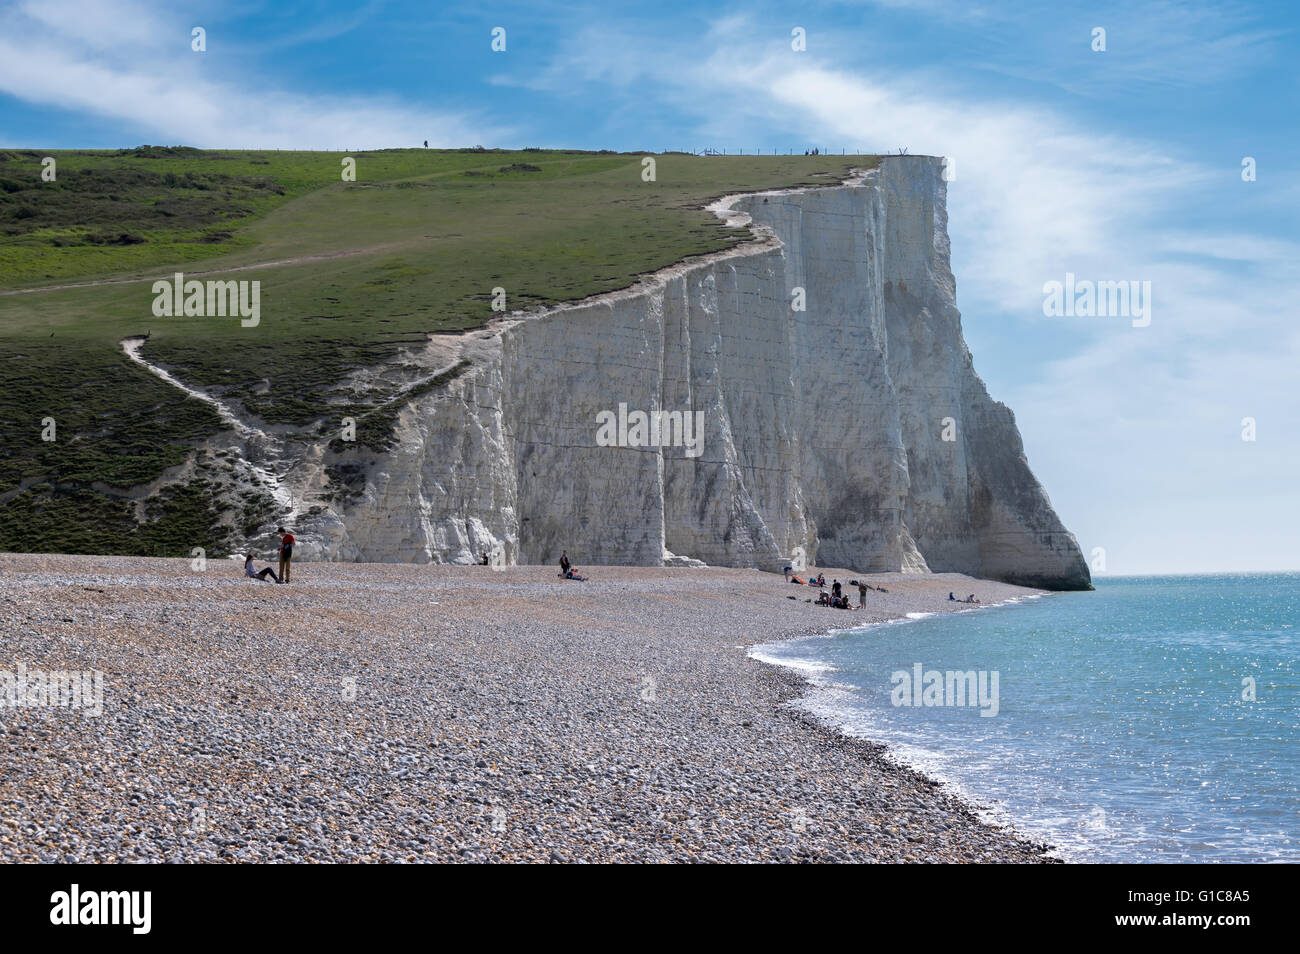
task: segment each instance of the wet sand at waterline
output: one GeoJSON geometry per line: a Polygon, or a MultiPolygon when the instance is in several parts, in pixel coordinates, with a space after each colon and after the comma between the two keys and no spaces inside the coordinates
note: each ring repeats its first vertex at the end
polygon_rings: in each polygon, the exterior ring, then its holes
{"type": "MultiPolygon", "coordinates": [[[[589,582],[561,582],[550,565],[509,568],[296,563],[289,586],[248,581],[235,561],[210,561],[197,573],[188,560],[0,554],[0,672],[102,671],[102,715],[53,706],[0,708],[0,859],[23,861],[1044,861],[1044,849],[983,821],[941,787],[890,760],[880,746],[838,735],[787,704],[806,688],[801,676],[748,657],[750,645],[925,612],[950,612],[949,590],[994,602],[1033,591],[956,575],[871,574],[866,611],[845,612],[804,603],[815,591],[754,570],[581,567],[589,582]]],[[[859,574],[826,567],[826,578],[846,582],[859,574]]]]}

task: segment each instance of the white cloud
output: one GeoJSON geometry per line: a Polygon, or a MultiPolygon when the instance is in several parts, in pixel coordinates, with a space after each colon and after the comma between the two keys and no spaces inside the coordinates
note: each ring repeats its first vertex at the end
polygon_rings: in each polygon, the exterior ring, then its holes
{"type": "Polygon", "coordinates": [[[0,91],[36,104],[81,111],[151,131],[166,143],[228,148],[361,149],[416,145],[426,139],[438,147],[492,142],[508,135],[508,131],[457,113],[424,110],[390,97],[309,94],[274,88],[253,75],[221,75],[218,58],[190,50],[190,24],[129,0],[83,3],[28,3],[0,14],[0,91]]]}
{"type": "Polygon", "coordinates": [[[105,2],[47,2],[43,0],[27,0],[16,5],[13,15],[6,19],[6,32],[15,31],[19,38],[30,38],[37,27],[41,36],[58,35],[66,41],[100,51],[141,47],[148,36],[162,40],[170,30],[179,40],[189,35],[188,27],[178,33],[162,21],[151,6],[132,0],[109,0],[105,2]]]}
{"type": "Polygon", "coordinates": [[[1047,4],[980,5],[956,0],[866,0],[872,7],[915,14],[927,28],[936,24],[977,23],[980,33],[972,38],[965,68],[993,71],[1086,95],[1124,90],[1130,92],[1137,86],[1193,87],[1219,83],[1271,61],[1286,30],[1276,28],[1268,5],[1230,0],[1060,0],[1047,4]],[[1015,56],[993,61],[981,55],[992,46],[1015,50],[1015,56]],[[1094,51],[1092,30],[1099,27],[1106,31],[1106,51],[1094,51]]]}

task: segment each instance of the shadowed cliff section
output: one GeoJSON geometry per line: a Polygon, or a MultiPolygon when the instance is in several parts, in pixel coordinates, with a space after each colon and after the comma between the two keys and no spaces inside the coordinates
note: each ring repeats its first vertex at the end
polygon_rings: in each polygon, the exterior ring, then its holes
{"type": "Polygon", "coordinates": [[[904,520],[932,572],[960,572],[1051,589],[1091,589],[1090,574],[1074,536],[1064,527],[1028,463],[1012,411],[989,396],[962,336],[947,234],[946,187],[939,159],[919,157],[887,161],[879,181],[886,222],[883,274],[890,374],[896,390],[908,460],[909,487],[904,520]]]}

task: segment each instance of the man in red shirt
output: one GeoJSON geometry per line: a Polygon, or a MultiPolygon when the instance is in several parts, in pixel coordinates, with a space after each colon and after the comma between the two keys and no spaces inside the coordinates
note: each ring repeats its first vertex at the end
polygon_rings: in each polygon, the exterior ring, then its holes
{"type": "Polygon", "coordinates": [[[288,584],[291,566],[292,552],[295,541],[295,536],[283,527],[279,527],[276,531],[282,535],[279,551],[280,581],[288,584]]]}

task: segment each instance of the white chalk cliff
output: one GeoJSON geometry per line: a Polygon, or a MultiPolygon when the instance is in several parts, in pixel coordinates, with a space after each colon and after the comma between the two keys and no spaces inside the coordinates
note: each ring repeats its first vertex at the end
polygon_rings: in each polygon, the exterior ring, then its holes
{"type": "MultiPolygon", "coordinates": [[[[946,185],[937,159],[902,156],[840,186],[732,197],[716,209],[741,223],[751,218],[759,240],[656,273],[628,290],[533,315],[515,314],[484,330],[435,340],[426,359],[433,368],[463,357],[472,367],[441,390],[415,398],[400,414],[394,448],[382,454],[358,447],[322,460],[353,467],[352,495],[300,520],[304,539],[323,559],[470,563],[487,551],[506,563],[555,562],[564,547],[578,564],[647,564],[684,561],[779,570],[792,561],[873,571],[952,571],[1054,588],[1088,587],[1087,564],[1029,468],[1011,410],[989,398],[962,337],[946,230],[946,185]],[[620,406],[643,411],[704,411],[704,432],[699,457],[680,447],[598,445],[598,414],[620,406]],[[803,289],[805,311],[791,307],[797,289],[803,289]]],[[[324,502],[322,479],[299,492],[324,502]]]]}

